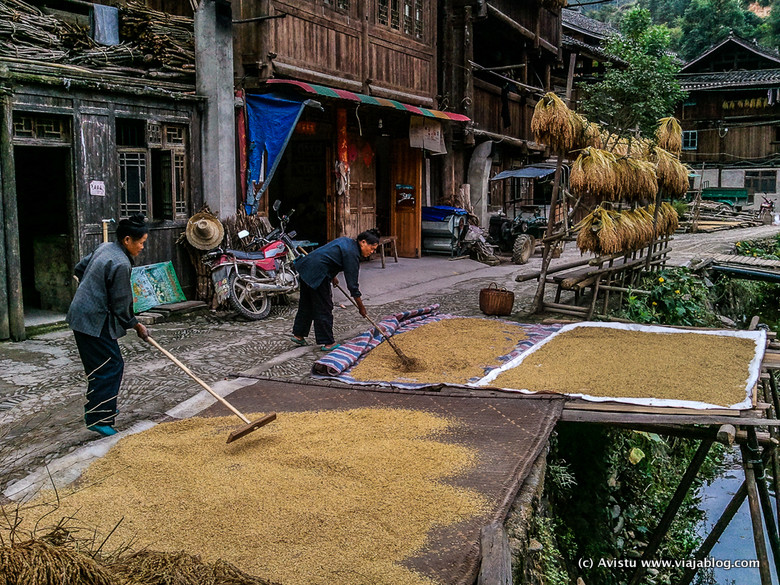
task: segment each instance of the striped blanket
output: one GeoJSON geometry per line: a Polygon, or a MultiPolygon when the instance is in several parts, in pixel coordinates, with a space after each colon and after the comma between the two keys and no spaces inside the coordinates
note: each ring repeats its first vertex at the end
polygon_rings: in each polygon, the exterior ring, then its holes
{"type": "MultiPolygon", "coordinates": [[[[392,382],[370,382],[356,381],[349,372],[373,349],[383,341],[383,337],[373,328],[351,339],[315,362],[312,369],[312,376],[316,378],[334,378],[346,383],[355,384],[389,385],[400,388],[418,389],[431,385],[426,383],[392,382]]],[[[439,313],[440,306],[436,304],[431,306],[404,312],[389,316],[377,323],[388,336],[406,332],[426,324],[455,317],[455,315],[439,313]]],[[[505,323],[522,328],[526,337],[518,343],[511,352],[503,356],[497,356],[498,364],[486,368],[483,376],[536,345],[560,329],[563,325],[522,324],[505,320],[505,323]]],[[[478,382],[481,378],[470,379],[469,384],[478,382]]]]}

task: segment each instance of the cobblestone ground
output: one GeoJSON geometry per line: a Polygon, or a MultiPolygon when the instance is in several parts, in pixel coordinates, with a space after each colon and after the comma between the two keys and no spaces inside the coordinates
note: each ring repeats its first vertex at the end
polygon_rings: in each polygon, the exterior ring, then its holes
{"type": "MultiPolygon", "coordinates": [[[[95,434],[85,430],[82,419],[85,379],[70,330],[59,330],[16,343],[0,343],[0,492],[10,482],[96,438],[95,434]]],[[[247,322],[228,312],[212,313],[154,325],[150,329],[155,339],[209,384],[238,375],[276,358],[260,375],[298,380],[307,378],[312,363],[320,353],[314,346],[285,358],[292,348],[288,339],[295,308],[294,299],[292,304],[275,306],[268,319],[258,322],[247,322]]],[[[160,419],[167,410],[199,392],[201,388],[162,355],[131,333],[119,341],[126,361],[125,378],[120,392],[118,428],[126,428],[136,421],[160,419]]],[[[372,316],[378,317],[406,309],[440,303],[444,312],[466,316],[479,316],[478,291],[497,279],[488,269],[475,276],[464,274],[461,281],[442,290],[429,286],[427,292],[416,293],[413,286],[382,305],[366,303],[372,316]]],[[[736,240],[769,237],[779,232],[776,226],[753,228],[694,235],[678,235],[672,245],[671,263],[680,265],[701,254],[728,251],[736,240]]],[[[504,266],[499,280],[503,285],[513,287],[516,297],[514,318],[525,321],[537,284],[535,280],[524,283],[508,283],[504,266]]],[[[336,339],[346,339],[365,329],[354,308],[348,305],[334,311],[336,339]]],[[[526,265],[511,273],[530,273],[539,269],[540,259],[538,255],[526,265]]],[[[561,261],[579,259],[579,252],[569,243],[561,261]]]]}

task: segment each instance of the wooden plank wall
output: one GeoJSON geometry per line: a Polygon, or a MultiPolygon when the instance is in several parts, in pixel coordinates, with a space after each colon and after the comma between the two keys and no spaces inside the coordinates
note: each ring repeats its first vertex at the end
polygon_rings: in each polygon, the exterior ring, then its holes
{"type": "Polygon", "coordinates": [[[530,123],[533,113],[533,106],[537,102],[534,96],[523,100],[523,96],[513,92],[509,94],[509,111],[511,124],[508,128],[503,126],[501,88],[481,80],[474,79],[474,119],[479,121],[481,129],[496,133],[524,139],[533,140],[530,127],[530,123]]]}
{"type": "Polygon", "coordinates": [[[397,249],[399,257],[421,257],[421,225],[422,189],[422,156],[420,150],[410,148],[407,140],[393,140],[392,147],[392,155],[393,165],[391,171],[391,235],[397,236],[397,249]],[[395,205],[395,184],[410,185],[414,187],[416,196],[414,207],[402,208],[395,205]]]}
{"type": "Polygon", "coordinates": [[[509,0],[490,0],[490,4],[494,6],[503,13],[510,17],[522,26],[531,31],[536,31],[538,24],[539,37],[556,47],[560,45],[560,15],[545,8],[540,8],[537,2],[509,0]]]}
{"type": "MultiPolygon", "coordinates": [[[[189,131],[188,159],[190,190],[190,214],[202,208],[203,198],[200,182],[201,171],[198,154],[200,147],[200,126],[194,103],[167,105],[155,100],[138,99],[127,96],[107,96],[102,100],[92,95],[79,94],[71,99],[58,96],[47,90],[37,91],[31,89],[18,91],[14,96],[14,111],[65,115],[71,117],[73,176],[73,196],[75,203],[75,216],[68,219],[74,233],[69,234],[73,240],[72,259],[74,263],[81,257],[92,251],[102,239],[102,219],[119,219],[119,192],[118,159],[116,147],[115,124],[117,118],[133,118],[188,125],[189,131]],[[93,180],[101,180],[105,182],[106,196],[90,196],[89,183],[93,180]]],[[[185,293],[190,299],[194,293],[194,274],[188,256],[175,242],[186,227],[186,220],[156,220],[150,223],[150,237],[143,253],[136,263],[147,264],[172,260],[185,293]]],[[[110,239],[114,239],[115,223],[110,226],[110,239]]]]}

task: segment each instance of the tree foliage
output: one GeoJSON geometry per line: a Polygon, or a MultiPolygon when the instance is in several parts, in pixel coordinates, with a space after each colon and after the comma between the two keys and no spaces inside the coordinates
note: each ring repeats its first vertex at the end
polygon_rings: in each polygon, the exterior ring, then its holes
{"type": "Polygon", "coordinates": [[[699,55],[712,45],[721,41],[732,34],[751,40],[755,35],[760,21],[752,12],[744,10],[739,0],[692,0],[684,13],[681,25],[682,37],[680,52],[682,57],[689,60],[699,55]]]}
{"type": "Polygon", "coordinates": [[[593,122],[607,123],[610,128],[616,131],[638,129],[646,136],[652,136],[659,119],[673,114],[675,106],[685,96],[674,76],[680,69],[679,61],[669,52],[670,35],[666,26],[652,25],[650,13],[647,9],[635,8],[625,15],[620,25],[621,34],[609,39],[605,48],[607,52],[623,61],[627,66],[608,64],[603,82],[579,85],[583,93],[582,112],[593,122]]]}

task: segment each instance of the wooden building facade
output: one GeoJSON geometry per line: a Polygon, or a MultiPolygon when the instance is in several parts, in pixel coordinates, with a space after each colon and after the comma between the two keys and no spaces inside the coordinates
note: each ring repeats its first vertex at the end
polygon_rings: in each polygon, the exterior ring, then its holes
{"type": "Polygon", "coordinates": [[[153,79],[145,76],[64,63],[11,58],[0,55],[0,151],[4,245],[0,249],[0,339],[25,339],[25,314],[36,311],[66,313],[75,288],[71,270],[79,258],[92,251],[104,238],[104,229],[113,240],[117,220],[142,212],[149,218],[150,236],[137,264],[172,261],[185,294],[193,295],[194,279],[191,263],[184,249],[176,244],[191,214],[203,205],[199,160],[201,99],[195,96],[193,81],[153,79]]]}
{"type": "Polygon", "coordinates": [[[343,235],[354,236],[364,229],[378,227],[384,235],[396,235],[399,255],[417,258],[421,253],[421,207],[435,200],[436,181],[433,170],[437,164],[430,151],[414,146],[411,128],[421,120],[419,107],[435,114],[425,117],[426,128],[442,133],[449,118],[432,108],[437,107],[437,2],[430,0],[279,0],[241,1],[234,7],[235,31],[234,51],[239,85],[249,93],[280,92],[289,97],[297,93],[318,101],[322,108],[305,108],[284,153],[278,169],[260,203],[262,207],[277,198],[296,209],[297,233],[320,243],[343,235]],[[335,170],[338,162],[342,162],[341,175],[335,170]]]}
{"type": "Polygon", "coordinates": [[[462,132],[453,133],[452,151],[443,170],[442,189],[445,197],[461,190],[468,191],[473,212],[486,227],[491,214],[501,210],[506,201],[520,198],[521,181],[505,181],[490,183],[489,179],[500,171],[514,168],[545,159],[545,147],[533,141],[530,125],[535,104],[545,92],[552,89],[552,72],[561,60],[562,21],[560,8],[550,8],[550,3],[536,1],[520,2],[497,0],[468,2],[444,0],[440,47],[442,68],[440,82],[443,103],[462,110],[473,122],[462,132]]]}
{"type": "Polygon", "coordinates": [[[749,199],[756,208],[760,204],[762,195],[777,201],[778,187],[777,176],[780,165],[780,54],[734,36],[730,36],[684,66],[679,77],[681,87],[689,93],[678,113],[683,131],[682,159],[695,171],[691,187],[728,188],[742,188],[747,190],[749,199]]]}

